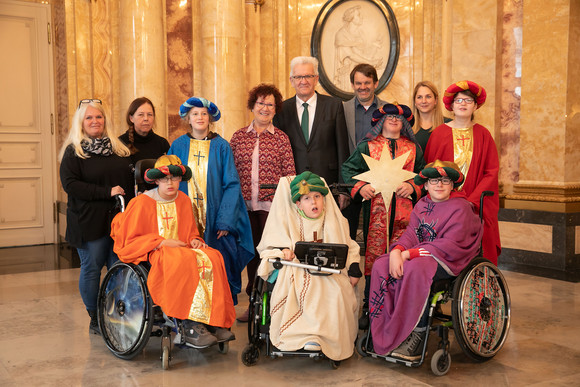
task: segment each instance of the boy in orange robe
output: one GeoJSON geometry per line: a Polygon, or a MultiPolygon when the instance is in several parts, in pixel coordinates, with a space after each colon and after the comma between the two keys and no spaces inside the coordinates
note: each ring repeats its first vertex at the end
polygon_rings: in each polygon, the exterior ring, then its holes
{"type": "Polygon", "coordinates": [[[119,214],[113,219],[111,235],[114,241],[114,250],[121,261],[136,264],[147,261],[151,264],[147,285],[153,301],[156,305],[160,306],[165,314],[180,320],[180,332],[187,345],[197,348],[203,348],[217,343],[235,339],[234,334],[229,329],[235,319],[235,312],[222,256],[217,250],[208,247],[200,236],[190,200],[188,196],[179,191],[179,183],[190,179],[192,175],[191,169],[183,165],[176,155],[164,156],[157,160],[154,168],[145,171],[145,180],[156,183],[158,187],[138,196],[130,202],[125,212],[119,214]]]}

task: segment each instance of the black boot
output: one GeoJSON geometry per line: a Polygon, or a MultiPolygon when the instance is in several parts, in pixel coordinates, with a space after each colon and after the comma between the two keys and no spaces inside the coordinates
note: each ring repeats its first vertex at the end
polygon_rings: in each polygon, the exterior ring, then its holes
{"type": "Polygon", "coordinates": [[[91,318],[90,324],[89,327],[89,333],[92,334],[101,335],[101,332],[98,323],[97,311],[95,310],[87,310],[88,313],[91,318]]]}

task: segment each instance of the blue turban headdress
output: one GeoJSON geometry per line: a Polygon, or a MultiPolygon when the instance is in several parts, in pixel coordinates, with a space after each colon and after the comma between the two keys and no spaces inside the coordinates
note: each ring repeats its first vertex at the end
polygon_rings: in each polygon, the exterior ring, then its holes
{"type": "Polygon", "coordinates": [[[180,107],[179,111],[180,117],[185,118],[191,109],[194,107],[202,108],[203,107],[207,108],[209,114],[213,117],[213,121],[217,121],[221,118],[221,114],[217,106],[212,102],[202,97],[196,97],[194,96],[185,101],[180,107]]]}

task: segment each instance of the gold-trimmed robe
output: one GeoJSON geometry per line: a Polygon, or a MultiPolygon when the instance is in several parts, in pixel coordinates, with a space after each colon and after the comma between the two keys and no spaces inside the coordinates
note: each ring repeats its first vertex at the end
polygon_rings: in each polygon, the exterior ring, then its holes
{"type": "Polygon", "coordinates": [[[160,306],[168,316],[202,322],[214,326],[230,328],[235,318],[235,311],[230,291],[222,256],[217,250],[211,248],[195,249],[188,247],[163,247],[155,249],[166,237],[180,240],[189,244],[195,238],[200,240],[189,196],[179,192],[175,200],[168,202],[160,202],[146,194],[142,194],[130,202],[125,212],[119,214],[113,219],[111,235],[114,240],[114,250],[122,261],[136,264],[148,260],[151,264],[147,284],[154,303],[160,306]]]}

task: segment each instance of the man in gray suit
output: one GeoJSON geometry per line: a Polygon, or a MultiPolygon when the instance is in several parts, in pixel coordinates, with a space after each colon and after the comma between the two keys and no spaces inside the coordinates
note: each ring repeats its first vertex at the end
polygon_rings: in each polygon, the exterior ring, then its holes
{"type": "Polygon", "coordinates": [[[366,135],[372,128],[371,123],[372,113],[377,109],[385,104],[379,97],[375,95],[375,91],[378,85],[378,78],[376,70],[372,65],[363,63],[354,67],[350,74],[350,80],[355,96],[351,99],[343,103],[349,139],[349,152],[352,154],[357,145],[366,135]]]}
{"type": "MultiPolygon", "coordinates": [[[[375,95],[375,91],[378,85],[378,78],[376,70],[372,65],[363,63],[354,67],[350,74],[350,80],[355,96],[351,99],[343,103],[349,141],[349,153],[352,154],[361,140],[365,139],[366,134],[369,133],[372,127],[371,120],[373,112],[385,104],[379,97],[375,95]]],[[[350,205],[344,209],[343,213],[349,222],[350,236],[355,241],[361,208],[361,201],[356,199],[351,201],[350,205]]]]}

